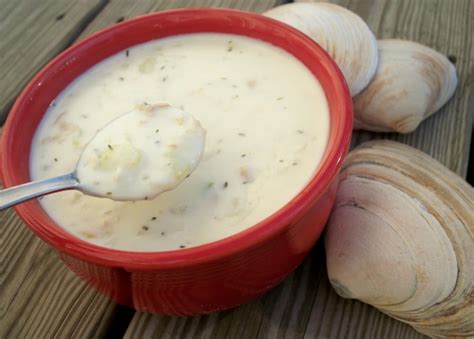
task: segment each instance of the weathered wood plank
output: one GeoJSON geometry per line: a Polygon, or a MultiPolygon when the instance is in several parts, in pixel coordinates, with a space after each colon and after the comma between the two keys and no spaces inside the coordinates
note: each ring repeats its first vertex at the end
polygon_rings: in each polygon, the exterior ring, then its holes
{"type": "Polygon", "coordinates": [[[270,292],[254,301],[232,310],[200,317],[179,318],[154,315],[137,312],[126,333],[125,338],[140,338],[144,337],[169,338],[279,338],[379,338],[386,337],[415,338],[422,337],[408,326],[391,319],[370,307],[359,302],[341,299],[332,290],[328,282],[324,262],[323,244],[319,244],[301,266],[281,284],[270,292]]]}
{"type": "Polygon", "coordinates": [[[26,0],[15,1],[5,0],[0,0],[0,124],[3,122],[17,95],[36,72],[53,57],[73,42],[88,23],[102,8],[105,4],[105,0],[85,0],[81,1],[53,0],[30,1],[26,0]]]}
{"type": "Polygon", "coordinates": [[[262,12],[286,1],[280,0],[222,0],[218,1],[214,0],[177,0],[169,1],[165,0],[149,1],[135,1],[120,0],[118,1],[113,1],[107,5],[101,13],[87,27],[79,38],[83,38],[91,33],[110,25],[136,16],[160,10],[187,7],[223,7],[232,8],[257,12],[262,12]]]}
{"type": "Polygon", "coordinates": [[[336,0],[332,1],[348,8],[357,13],[365,19],[378,38],[397,38],[413,40],[434,48],[454,60],[459,78],[459,85],[453,98],[437,113],[423,122],[421,126],[413,133],[406,135],[359,132],[355,133],[353,140],[353,146],[371,138],[387,138],[400,141],[411,145],[429,154],[457,173],[465,177],[467,172],[473,118],[474,102],[474,45],[472,35],[474,31],[474,2],[467,0],[430,0],[402,1],[336,0]]]}
{"type": "MultiPolygon", "coordinates": [[[[88,287],[64,267],[55,254],[53,250],[33,235],[11,210],[0,213],[0,338],[67,337],[92,337],[106,333],[115,314],[116,305],[106,298],[88,287]]],[[[101,0],[91,0],[75,2],[42,0],[41,2],[29,1],[12,1],[2,0],[0,4],[0,27],[2,39],[0,39],[0,117],[3,118],[17,94],[34,73],[59,52],[72,43],[91,19],[99,12],[105,3],[101,0]]]]}
{"type": "MultiPolygon", "coordinates": [[[[68,271],[51,248],[35,237],[19,219],[13,211],[0,212],[1,231],[0,238],[0,337],[99,337],[112,333],[120,335],[115,320],[121,317],[123,321],[128,322],[127,316],[112,302],[96,292],[68,271]]],[[[155,10],[182,6],[185,2],[144,0],[136,1],[110,1],[99,14],[101,0],[73,2],[60,1],[56,2],[44,0],[41,7],[34,1],[17,2],[0,0],[0,28],[6,32],[17,23],[23,20],[30,26],[21,25],[13,36],[7,35],[8,45],[4,40],[0,40],[0,53],[4,52],[4,47],[9,45],[12,50],[10,54],[0,55],[0,88],[6,88],[11,75],[16,73],[11,70],[12,57],[17,50],[24,58],[16,67],[18,82],[14,84],[20,90],[39,68],[71,43],[79,36],[83,37],[99,29],[119,21],[155,10]],[[14,36],[18,40],[20,35],[25,37],[15,43],[14,36]],[[98,16],[90,23],[93,14],[98,16]],[[35,36],[35,32],[45,37],[35,36]],[[84,25],[90,22],[84,31],[84,25]]],[[[226,0],[216,5],[245,9],[255,8],[264,11],[278,2],[274,1],[234,1],[226,0]]],[[[212,6],[216,1],[192,1],[193,6],[212,6]]],[[[4,94],[13,99],[17,93],[13,91],[4,94]]]]}
{"type": "MultiPolygon", "coordinates": [[[[110,332],[111,327],[117,328],[116,319],[121,317],[116,304],[89,287],[68,270],[61,262],[53,250],[37,238],[19,219],[13,210],[0,213],[1,232],[0,238],[0,338],[13,337],[29,338],[38,337],[100,337],[110,332]]],[[[42,7],[35,1],[15,1],[0,0],[0,27],[3,33],[0,45],[0,88],[7,88],[8,83],[6,74],[18,75],[18,81],[13,83],[19,90],[40,67],[73,42],[105,4],[102,0],[72,2],[68,1],[42,1],[42,7]],[[23,58],[14,72],[11,66],[15,51],[19,51],[23,58]],[[4,54],[4,47],[10,45],[11,55],[4,54]],[[10,26],[20,25],[12,34],[8,32],[10,26]],[[22,25],[23,20],[28,26],[22,25]]],[[[0,95],[14,97],[17,93],[3,91],[0,95]]],[[[142,1],[138,2],[143,6],[155,1],[142,1]]],[[[4,105],[7,100],[0,100],[4,105]]],[[[123,6],[126,15],[126,6],[123,6]]]]}
{"type": "MultiPolygon", "coordinates": [[[[383,337],[406,338],[418,336],[412,329],[383,315],[367,305],[338,298],[330,288],[326,277],[322,247],[320,243],[303,265],[282,284],[271,292],[255,301],[234,310],[208,316],[189,318],[163,317],[137,313],[127,332],[127,337],[157,336],[236,337],[368,337],[378,338],[383,337]]],[[[2,225],[0,247],[0,337],[48,337],[54,335],[61,337],[85,337],[103,335],[112,321],[115,305],[88,288],[64,268],[51,250],[28,231],[11,211],[0,214],[2,225]]],[[[470,136],[463,127],[469,127],[468,97],[472,87],[472,41],[468,40],[472,26],[473,6],[468,4],[469,0],[456,0],[456,5],[449,8],[444,15],[440,15],[436,7],[449,7],[448,0],[426,0],[417,2],[416,8],[407,0],[389,1],[337,0],[365,18],[380,37],[401,37],[414,39],[457,57],[457,65],[463,91],[440,113],[426,122],[419,131],[402,139],[432,154],[453,169],[462,174],[468,161],[464,155],[470,136]],[[434,20],[424,13],[427,5],[429,12],[435,11],[434,20]],[[433,129],[440,134],[432,134],[433,129]]],[[[274,1],[111,1],[80,37],[119,20],[160,9],[190,5],[208,6],[214,4],[260,11],[272,6],[274,1]]],[[[14,10],[11,2],[3,0],[0,25],[3,30],[3,14],[14,10]]],[[[357,133],[355,143],[374,136],[367,133],[357,133]]],[[[4,68],[0,58],[1,73],[4,68]]]]}
{"type": "MultiPolygon", "coordinates": [[[[137,312],[126,334],[126,338],[155,337],[165,338],[176,337],[217,338],[227,337],[258,338],[417,338],[423,337],[407,325],[396,321],[369,306],[356,301],[340,299],[331,289],[326,275],[323,246],[321,241],[303,265],[279,286],[269,293],[250,303],[229,311],[200,317],[184,318],[168,317],[146,314],[137,312]]],[[[401,0],[394,1],[384,0],[333,0],[362,16],[379,38],[395,37],[415,40],[432,47],[447,55],[455,55],[460,84],[455,96],[439,113],[426,121],[416,132],[406,136],[360,132],[355,134],[353,145],[375,137],[384,138],[388,137],[408,143],[427,152],[458,173],[465,175],[468,161],[472,103],[469,107],[469,97],[474,98],[472,85],[474,48],[470,34],[474,29],[471,19],[474,15],[474,4],[468,0],[456,0],[454,5],[450,0],[423,0],[419,1],[401,0]]]]}
{"type": "Polygon", "coordinates": [[[19,219],[12,209],[0,214],[1,233],[0,250],[1,255],[0,266],[0,338],[91,337],[105,333],[113,316],[115,304],[89,287],[65,268],[52,249],[33,235],[19,219]]]}

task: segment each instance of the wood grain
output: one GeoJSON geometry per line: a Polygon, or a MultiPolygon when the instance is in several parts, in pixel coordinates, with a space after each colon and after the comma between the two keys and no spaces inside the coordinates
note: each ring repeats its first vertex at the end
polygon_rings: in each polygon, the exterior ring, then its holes
{"type": "MultiPolygon", "coordinates": [[[[242,338],[258,337],[263,338],[413,338],[422,337],[408,326],[389,318],[371,307],[355,301],[341,299],[332,291],[327,280],[322,243],[319,243],[304,263],[278,287],[255,301],[232,310],[206,316],[189,318],[167,317],[136,313],[126,333],[127,338],[155,337],[242,338]]],[[[112,328],[116,328],[117,306],[89,288],[65,268],[52,250],[31,233],[11,210],[0,214],[0,337],[91,337],[106,336],[112,328]]],[[[398,139],[422,149],[462,175],[466,172],[470,136],[471,114],[474,102],[473,75],[474,45],[472,41],[474,2],[469,0],[333,0],[360,14],[379,37],[395,37],[416,40],[455,57],[460,81],[460,86],[453,100],[437,114],[425,122],[416,132],[406,136],[360,132],[355,134],[353,145],[374,137],[398,139]]],[[[142,14],[171,7],[194,6],[223,6],[261,12],[280,1],[236,0],[116,1],[111,1],[102,9],[104,3],[100,0],[66,1],[41,0],[41,7],[34,1],[18,1],[0,0],[0,87],[0,117],[4,115],[11,102],[26,81],[46,62],[78,37],[83,37],[105,26],[142,14]]]]}
{"type": "Polygon", "coordinates": [[[105,4],[105,0],[91,0],[75,1],[61,0],[21,1],[0,0],[0,124],[4,120],[16,97],[33,75],[53,57],[73,42],[91,19],[99,12],[105,4]]]}
{"type": "MultiPolygon", "coordinates": [[[[0,338],[69,337],[98,337],[110,332],[110,328],[119,326],[112,323],[121,316],[118,306],[85,284],[66,268],[52,249],[41,241],[23,224],[15,213],[11,209],[0,213],[1,228],[0,233],[0,338]]],[[[30,27],[38,27],[38,31],[45,35],[44,39],[35,35],[35,30],[30,28],[28,39],[38,39],[36,47],[44,51],[44,55],[34,58],[38,53],[28,45],[26,37],[14,44],[13,37],[8,36],[12,43],[13,50],[28,50],[31,55],[30,59],[22,62],[35,64],[35,67],[18,67],[15,72],[19,81],[13,85],[21,88],[24,82],[28,81],[40,67],[73,42],[83,31],[85,27],[101,9],[97,4],[104,5],[99,1],[80,1],[76,3],[67,1],[42,1],[43,6],[48,6],[48,10],[36,5],[34,1],[21,0],[14,6],[14,1],[0,0],[0,23],[2,30],[9,30],[22,20],[29,23],[30,27]],[[4,8],[9,10],[8,21],[6,21],[4,8]],[[56,23],[56,18],[64,14],[63,18],[56,23]],[[48,27],[54,25],[43,32],[41,26],[48,27]]],[[[136,3],[131,1],[113,2],[107,5],[121,5],[115,8],[115,13],[121,16],[141,14],[151,9],[155,1],[151,0],[147,1],[142,0],[136,3]],[[133,10],[138,7],[146,10],[134,14],[133,10]]],[[[0,55],[0,88],[6,88],[8,83],[4,75],[11,72],[10,57],[0,55]]],[[[0,94],[13,97],[17,94],[13,92],[0,94]]],[[[1,52],[5,41],[0,41],[1,52]]],[[[90,27],[87,32],[91,32],[95,29],[90,27]]]]}
{"type": "Polygon", "coordinates": [[[467,0],[438,0],[396,1],[382,0],[378,1],[358,0],[334,0],[332,1],[348,8],[363,17],[378,38],[396,38],[412,40],[426,45],[444,54],[454,61],[459,79],[458,87],[453,98],[437,113],[423,122],[415,132],[407,135],[360,132],[355,133],[353,139],[353,145],[357,145],[366,140],[376,138],[386,138],[400,141],[411,145],[429,154],[455,172],[465,177],[467,172],[473,119],[474,101],[474,45],[472,35],[474,31],[474,2],[467,0]]]}
{"type": "MultiPolygon", "coordinates": [[[[321,241],[314,250],[310,258],[278,287],[269,293],[250,303],[229,311],[206,316],[190,318],[176,318],[146,314],[137,312],[126,333],[126,338],[154,337],[239,338],[417,338],[424,337],[408,326],[392,319],[369,306],[356,301],[339,298],[331,289],[326,275],[323,246],[321,241]]],[[[407,136],[358,132],[354,135],[353,146],[372,138],[392,138],[412,145],[430,154],[461,175],[466,175],[470,137],[472,102],[469,106],[469,96],[473,97],[472,92],[474,46],[470,34],[474,29],[471,18],[474,17],[474,3],[467,0],[456,0],[454,5],[450,0],[381,0],[377,1],[359,0],[336,0],[332,1],[351,9],[365,19],[378,38],[400,38],[418,41],[434,48],[447,55],[456,56],[456,65],[460,79],[459,87],[453,99],[437,114],[423,123],[418,130],[407,136]]]]}
{"type": "Polygon", "coordinates": [[[283,0],[193,0],[176,0],[170,1],[166,0],[148,1],[137,1],[119,0],[110,2],[95,19],[87,27],[80,36],[80,39],[100,29],[115,23],[123,21],[136,16],[160,10],[188,7],[222,7],[239,9],[257,12],[262,12],[284,2],[283,0]]]}
{"type": "MultiPolygon", "coordinates": [[[[117,319],[128,322],[126,311],[92,289],[66,269],[53,250],[36,237],[20,220],[12,210],[0,213],[0,221],[2,225],[0,232],[0,338],[69,337],[100,337],[111,333],[118,337],[121,333],[115,329],[121,325],[114,323],[117,319]]],[[[0,89],[6,89],[10,80],[19,91],[39,68],[75,40],[116,22],[135,16],[165,8],[179,7],[187,3],[182,1],[157,1],[151,0],[129,1],[125,0],[108,2],[104,8],[100,0],[72,2],[62,1],[42,1],[42,6],[36,6],[36,2],[24,0],[16,2],[5,0],[0,0],[0,29],[10,32],[14,31],[6,40],[0,40],[0,71],[0,89]],[[30,56],[23,59],[12,69],[15,52],[30,56]],[[6,41],[12,50],[10,54],[5,54],[6,41]],[[33,46],[29,46],[31,40],[35,40],[33,46]],[[18,79],[12,79],[15,74],[18,79]],[[21,23],[28,23],[28,27],[21,23]]],[[[190,1],[187,5],[200,6],[214,6],[264,10],[275,5],[277,1],[207,1],[190,1]]],[[[11,102],[16,95],[16,91],[4,92],[3,104],[8,97],[11,102]]]]}
{"type": "Polygon", "coordinates": [[[328,282],[324,262],[324,251],[321,243],[316,248],[300,267],[281,284],[270,292],[254,301],[232,310],[200,317],[179,318],[154,315],[136,312],[124,338],[269,338],[416,338],[423,337],[406,325],[391,319],[367,305],[354,301],[341,299],[332,290],[328,282]]]}
{"type": "MultiPolygon", "coordinates": [[[[29,231],[12,210],[0,213],[0,338],[93,337],[107,332],[114,317],[115,304],[87,286],[64,267],[51,248],[46,245],[29,231]]],[[[86,25],[101,9],[106,2],[99,0],[91,0],[74,2],[46,0],[38,1],[15,1],[1,0],[0,5],[0,28],[1,32],[0,47],[0,120],[4,117],[15,97],[34,73],[58,53],[74,41],[86,25]]]]}
{"type": "Polygon", "coordinates": [[[0,338],[92,337],[106,332],[113,316],[114,303],[90,288],[65,268],[52,249],[36,237],[22,223],[12,209],[0,214],[1,233],[0,250],[1,255],[0,266],[0,338]]]}

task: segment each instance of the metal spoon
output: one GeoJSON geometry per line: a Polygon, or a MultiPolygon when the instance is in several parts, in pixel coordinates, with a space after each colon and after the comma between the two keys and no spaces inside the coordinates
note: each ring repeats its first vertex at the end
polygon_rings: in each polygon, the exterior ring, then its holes
{"type": "Polygon", "coordinates": [[[5,189],[0,192],[0,210],[3,210],[14,205],[21,203],[34,198],[52,193],[69,189],[79,189],[80,184],[74,172],[69,174],[48,179],[31,182],[5,189]]]}
{"type": "MultiPolygon", "coordinates": [[[[80,156],[75,169],[72,173],[48,179],[30,182],[0,191],[0,210],[4,209],[37,197],[60,191],[74,189],[79,190],[86,194],[116,200],[147,200],[175,187],[188,176],[197,166],[202,156],[204,145],[205,131],[196,119],[187,113],[165,104],[141,106],[114,119],[96,133],[85,147],[80,156]],[[103,189],[95,188],[87,177],[81,178],[81,173],[91,173],[90,167],[85,171],[82,163],[86,163],[92,157],[100,157],[99,145],[104,147],[104,142],[110,134],[117,136],[118,142],[125,142],[123,137],[124,131],[134,125],[138,127],[133,130],[127,131],[128,137],[136,137],[137,143],[145,149],[150,148],[144,135],[156,132],[156,127],[160,125],[160,135],[164,137],[178,135],[173,144],[178,150],[181,163],[183,155],[187,161],[185,169],[176,174],[176,167],[168,156],[169,150],[160,151],[157,145],[153,145],[153,156],[148,158],[148,163],[152,163],[154,172],[162,173],[164,184],[157,182],[154,186],[149,183],[129,185],[129,180],[142,175],[137,168],[133,168],[133,172],[126,172],[124,182],[117,184],[118,195],[113,195],[109,192],[105,193],[103,189]],[[141,194],[140,187],[144,187],[143,194],[141,194]],[[179,123],[168,123],[171,121],[179,121],[179,123]],[[183,119],[188,122],[183,124],[183,119]],[[160,161],[164,162],[163,167],[160,161]]],[[[127,161],[127,154],[119,153],[113,156],[115,163],[107,163],[107,168],[99,173],[99,178],[103,178],[110,187],[110,177],[116,167],[121,165],[121,161],[127,161]]],[[[113,148],[110,144],[105,143],[105,151],[111,152],[113,148]]],[[[144,150],[136,150],[140,152],[144,150]]]]}

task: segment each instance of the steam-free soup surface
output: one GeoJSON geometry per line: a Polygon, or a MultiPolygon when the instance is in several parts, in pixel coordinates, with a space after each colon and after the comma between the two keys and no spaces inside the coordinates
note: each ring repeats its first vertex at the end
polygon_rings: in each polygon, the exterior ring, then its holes
{"type": "Polygon", "coordinates": [[[272,214],[297,195],[315,173],[327,145],[329,129],[329,115],[327,101],[319,83],[305,66],[295,58],[281,49],[261,41],[233,35],[199,33],[157,40],[133,47],[101,62],[68,86],[51,105],[35,135],[31,156],[31,174],[33,179],[52,177],[73,171],[84,147],[95,133],[114,118],[140,105],[159,102],[164,102],[188,112],[200,121],[207,132],[204,154],[197,169],[177,187],[152,199],[133,202],[120,202],[88,196],[74,190],[47,196],[41,199],[41,205],[54,220],[72,234],[89,242],[113,248],[136,251],[158,251],[185,248],[221,239],[244,230],[272,214]]]}

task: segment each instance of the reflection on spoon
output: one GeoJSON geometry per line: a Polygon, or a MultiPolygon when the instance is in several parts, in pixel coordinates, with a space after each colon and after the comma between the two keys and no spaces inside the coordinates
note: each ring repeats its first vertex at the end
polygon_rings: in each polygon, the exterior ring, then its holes
{"type": "Polygon", "coordinates": [[[203,153],[206,132],[190,114],[166,104],[147,105],[143,104],[113,120],[95,134],[83,150],[73,173],[58,177],[25,184],[0,191],[0,210],[39,196],[67,189],[78,189],[87,194],[117,200],[148,200],[179,185],[198,165],[203,153]]]}

